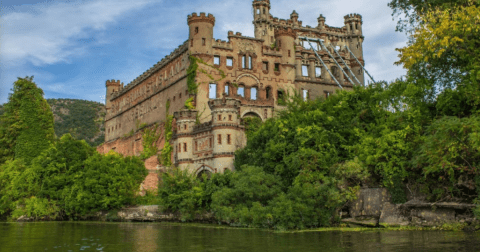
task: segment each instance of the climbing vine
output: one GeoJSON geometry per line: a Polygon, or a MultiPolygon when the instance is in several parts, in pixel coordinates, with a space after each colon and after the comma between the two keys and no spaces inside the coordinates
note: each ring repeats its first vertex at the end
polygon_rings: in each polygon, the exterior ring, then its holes
{"type": "Polygon", "coordinates": [[[143,150],[141,153],[140,158],[144,160],[154,155],[158,152],[157,142],[160,137],[160,132],[156,132],[158,131],[158,125],[156,122],[153,128],[146,128],[144,131],[142,135],[142,142],[143,150]]]}
{"type": "Polygon", "coordinates": [[[166,117],[165,128],[165,140],[164,147],[161,151],[160,156],[157,156],[158,161],[165,166],[172,166],[171,155],[173,148],[170,142],[171,139],[173,134],[172,129],[173,116],[168,113],[170,105],[170,101],[168,100],[166,104],[166,117]]]}

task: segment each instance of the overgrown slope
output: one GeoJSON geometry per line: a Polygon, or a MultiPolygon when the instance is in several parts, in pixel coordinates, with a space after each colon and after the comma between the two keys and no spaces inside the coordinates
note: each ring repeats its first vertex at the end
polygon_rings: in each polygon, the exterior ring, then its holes
{"type": "Polygon", "coordinates": [[[97,146],[104,142],[104,119],[106,111],[104,104],[92,101],[69,99],[46,99],[52,109],[55,119],[55,133],[59,138],[66,133],[70,133],[77,139],[84,140],[92,146],[97,146]]]}

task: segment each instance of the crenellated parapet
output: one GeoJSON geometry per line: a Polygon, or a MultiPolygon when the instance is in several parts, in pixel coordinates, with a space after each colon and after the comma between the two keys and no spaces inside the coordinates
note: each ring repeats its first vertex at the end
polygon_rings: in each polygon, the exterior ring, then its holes
{"type": "Polygon", "coordinates": [[[201,12],[198,16],[197,13],[193,13],[190,15],[188,15],[187,21],[188,25],[199,22],[205,23],[209,23],[213,25],[214,27],[215,23],[215,17],[211,14],[210,13],[207,15],[203,12],[201,12]]]}
{"type": "Polygon", "coordinates": [[[295,39],[297,35],[296,34],[296,33],[292,28],[288,27],[280,27],[276,29],[275,30],[275,35],[276,39],[278,37],[285,36],[289,36],[295,39]]]}

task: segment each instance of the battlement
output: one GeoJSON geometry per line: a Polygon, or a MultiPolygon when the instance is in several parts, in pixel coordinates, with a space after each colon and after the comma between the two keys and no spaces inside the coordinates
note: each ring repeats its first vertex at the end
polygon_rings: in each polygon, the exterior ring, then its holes
{"type": "Polygon", "coordinates": [[[192,110],[182,109],[182,110],[175,112],[174,113],[174,118],[176,118],[177,122],[183,120],[196,120],[197,110],[192,110]]]}
{"type": "Polygon", "coordinates": [[[216,99],[208,101],[208,104],[209,106],[212,111],[223,108],[238,108],[241,106],[241,102],[239,100],[231,98],[226,98],[222,99],[216,99]]]}
{"type": "Polygon", "coordinates": [[[288,27],[286,28],[279,28],[275,29],[275,36],[276,38],[282,36],[289,36],[294,38],[295,40],[296,36],[296,33],[292,28],[288,27]]]}
{"type": "Polygon", "coordinates": [[[350,13],[352,14],[349,14],[345,16],[344,15],[345,22],[359,21],[361,22],[362,20],[362,16],[360,14],[354,13],[350,13]]]}
{"type": "MultiPolygon", "coordinates": [[[[215,47],[224,49],[228,49],[233,50],[233,45],[229,42],[218,39],[215,41],[214,42],[212,46],[215,47]]],[[[233,31],[232,34],[233,36],[233,31]]]]}
{"type": "Polygon", "coordinates": [[[215,17],[211,14],[210,13],[207,15],[203,12],[201,12],[198,16],[197,13],[193,13],[190,15],[188,15],[188,25],[198,22],[204,22],[209,23],[213,25],[215,25],[215,17]]]}
{"type": "Polygon", "coordinates": [[[116,80],[112,79],[113,80],[107,80],[106,83],[106,87],[113,86],[121,86],[121,84],[120,80],[116,80]]]}

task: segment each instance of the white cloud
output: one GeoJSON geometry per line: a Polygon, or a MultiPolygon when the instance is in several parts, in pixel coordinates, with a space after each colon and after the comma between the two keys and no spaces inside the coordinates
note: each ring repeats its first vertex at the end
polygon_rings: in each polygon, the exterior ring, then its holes
{"type": "Polygon", "coordinates": [[[108,25],[121,18],[123,14],[129,11],[144,7],[153,0],[138,0],[134,1],[124,0],[101,0],[85,2],[81,1],[49,4],[39,4],[29,7],[26,11],[18,12],[13,11],[2,16],[2,44],[0,50],[1,60],[5,63],[18,65],[28,62],[38,66],[70,61],[71,57],[81,55],[86,52],[85,45],[77,43],[77,39],[87,38],[94,35],[94,33],[106,29],[108,25]]]}

